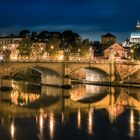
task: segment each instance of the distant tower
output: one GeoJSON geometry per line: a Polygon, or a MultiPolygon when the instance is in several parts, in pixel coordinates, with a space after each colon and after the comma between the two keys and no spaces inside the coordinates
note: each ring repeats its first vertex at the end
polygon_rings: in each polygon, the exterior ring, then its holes
{"type": "Polygon", "coordinates": [[[140,44],[140,24],[138,20],[135,28],[135,31],[131,33],[130,40],[131,43],[134,44],[140,44]]]}
{"type": "Polygon", "coordinates": [[[106,44],[110,45],[109,46],[115,43],[116,43],[116,36],[112,35],[111,33],[107,33],[107,34],[101,36],[101,44],[104,44],[102,45],[106,44]]]}

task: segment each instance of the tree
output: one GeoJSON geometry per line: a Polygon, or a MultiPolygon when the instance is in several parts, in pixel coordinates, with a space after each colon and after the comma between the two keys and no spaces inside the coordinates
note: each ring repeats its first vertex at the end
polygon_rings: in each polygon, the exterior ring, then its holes
{"type": "Polygon", "coordinates": [[[61,40],[62,40],[61,44],[61,48],[64,48],[68,46],[69,45],[73,46],[71,47],[76,47],[77,41],[80,37],[77,33],[74,33],[74,32],[70,30],[68,30],[64,31],[61,35],[61,40]]]}
{"type": "Polygon", "coordinates": [[[28,37],[27,37],[23,39],[22,40],[20,43],[18,48],[17,48],[19,51],[19,55],[22,57],[29,57],[31,53],[32,49],[32,42],[30,38],[28,37]]]}
{"type": "Polygon", "coordinates": [[[34,41],[38,41],[38,36],[37,32],[32,32],[31,35],[31,40],[34,41]]]}
{"type": "Polygon", "coordinates": [[[19,34],[21,38],[22,36],[23,38],[27,37],[30,32],[29,30],[22,30],[22,32],[21,30],[19,34]]]}
{"type": "Polygon", "coordinates": [[[90,47],[91,47],[90,43],[88,39],[84,39],[86,40],[82,40],[79,45],[78,47],[80,50],[80,55],[81,57],[85,57],[85,58],[89,56],[90,47]]]}
{"type": "Polygon", "coordinates": [[[3,52],[4,60],[10,60],[10,58],[11,50],[7,49],[6,48],[3,52]]]}
{"type": "Polygon", "coordinates": [[[40,32],[38,36],[39,40],[43,41],[47,41],[46,40],[49,35],[49,32],[47,31],[44,31],[40,32]]]}

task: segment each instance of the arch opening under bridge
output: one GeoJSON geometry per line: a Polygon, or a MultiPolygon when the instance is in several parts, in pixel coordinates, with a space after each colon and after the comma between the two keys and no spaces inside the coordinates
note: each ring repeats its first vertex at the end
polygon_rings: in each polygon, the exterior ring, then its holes
{"type": "Polygon", "coordinates": [[[15,78],[20,79],[21,75],[23,79],[20,80],[26,80],[33,83],[37,83],[45,85],[61,85],[62,83],[62,75],[59,73],[51,69],[44,67],[33,67],[30,66],[26,67],[18,69],[12,73],[11,72],[11,77],[15,78]]]}
{"type": "Polygon", "coordinates": [[[101,69],[97,67],[81,67],[83,68],[78,68],[74,70],[69,74],[72,79],[82,80],[90,82],[109,82],[110,78],[110,74],[108,72],[101,69]]]}

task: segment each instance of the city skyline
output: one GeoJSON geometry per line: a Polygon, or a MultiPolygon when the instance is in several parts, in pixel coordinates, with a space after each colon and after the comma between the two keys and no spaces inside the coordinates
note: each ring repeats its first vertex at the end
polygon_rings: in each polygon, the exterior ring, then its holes
{"type": "Polygon", "coordinates": [[[71,30],[78,33],[83,38],[88,38],[91,40],[100,40],[101,35],[105,34],[109,32],[117,36],[117,41],[120,42],[124,41],[126,38],[130,37],[130,33],[134,30],[137,22],[140,18],[137,11],[140,5],[140,0],[130,0],[126,1],[118,0],[70,0],[72,1],[66,0],[46,0],[48,1],[42,0],[39,1],[35,0],[29,0],[31,1],[23,0],[20,1],[16,0],[12,1],[8,0],[0,0],[1,4],[0,5],[0,12],[1,10],[0,19],[1,19],[0,26],[0,35],[5,35],[13,33],[18,33],[22,30],[27,29],[27,30],[39,32],[44,30],[51,31],[58,31],[62,32],[65,30],[71,30]]]}

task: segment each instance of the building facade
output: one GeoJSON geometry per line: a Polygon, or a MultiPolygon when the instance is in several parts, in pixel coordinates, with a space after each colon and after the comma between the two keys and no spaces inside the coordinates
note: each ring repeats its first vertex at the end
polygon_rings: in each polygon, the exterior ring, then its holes
{"type": "MultiPolygon", "coordinates": [[[[0,37],[0,54],[1,54],[0,56],[4,55],[3,56],[3,58],[0,58],[1,59],[5,59],[16,60],[21,58],[19,54],[19,50],[17,49],[19,46],[21,42],[24,38],[23,37],[15,36],[6,36],[4,37],[0,37]]],[[[38,42],[40,41],[34,42],[32,40],[32,50],[31,55],[30,57],[34,59],[40,59],[41,55],[42,57],[46,57],[46,55],[44,55],[44,52],[46,52],[46,43],[44,42],[38,42]]]]}
{"type": "Polygon", "coordinates": [[[115,43],[109,47],[108,48],[104,50],[104,57],[109,59],[112,60],[118,60],[126,57],[126,51],[122,46],[117,43],[115,43]]]}

